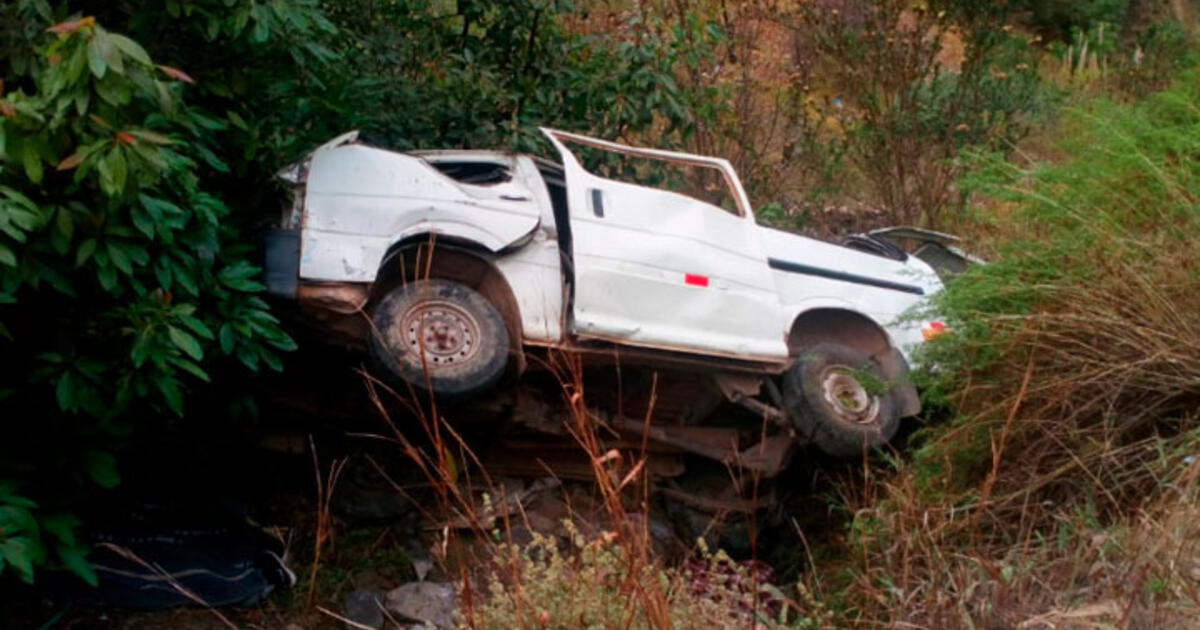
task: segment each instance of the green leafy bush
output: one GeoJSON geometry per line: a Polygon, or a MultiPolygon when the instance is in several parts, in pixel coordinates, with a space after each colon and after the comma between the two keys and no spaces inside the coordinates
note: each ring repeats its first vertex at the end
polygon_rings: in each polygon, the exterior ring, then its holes
{"type": "Polygon", "coordinates": [[[215,372],[238,362],[252,370],[281,367],[277,352],[295,347],[257,293],[262,289],[245,248],[227,246],[234,238],[228,206],[203,181],[204,172],[228,168],[204,143],[223,124],[188,107],[183,98],[188,75],[173,67],[156,64],[141,45],[85,16],[51,25],[42,21],[52,13],[45,3],[27,0],[0,9],[4,22],[29,40],[30,49],[15,46],[0,59],[9,74],[0,98],[0,338],[5,359],[0,384],[0,545],[4,560],[29,581],[33,565],[46,560],[45,546],[56,540],[59,561],[90,579],[68,517],[55,512],[90,487],[112,488],[120,481],[112,447],[137,425],[185,413],[187,393],[205,387],[215,372]]]}
{"type": "Polygon", "coordinates": [[[1054,97],[1035,70],[1037,51],[1007,24],[1014,11],[1004,3],[940,2],[914,8],[909,2],[892,0],[874,3],[849,3],[844,11],[830,10],[819,3],[805,3],[799,10],[799,23],[806,50],[817,59],[818,69],[811,72],[814,91],[826,92],[835,106],[823,108],[821,115],[833,117],[842,133],[832,141],[859,177],[845,184],[845,193],[881,205],[890,223],[938,226],[944,222],[943,213],[954,206],[957,179],[964,173],[957,155],[967,147],[984,147],[1007,151],[1028,132],[1030,125],[1054,97]],[[960,50],[959,59],[951,62],[946,54],[952,41],[960,50]]]}
{"type": "Polygon", "coordinates": [[[1136,97],[1142,97],[1156,90],[1162,90],[1169,86],[1171,80],[1185,69],[1196,65],[1197,53],[1187,26],[1175,21],[1161,21],[1149,24],[1137,31],[1133,51],[1124,51],[1124,58],[1118,69],[1115,86],[1121,93],[1136,97]]]}
{"type": "Polygon", "coordinates": [[[963,184],[991,209],[978,217],[1004,236],[992,263],[960,276],[938,300],[938,308],[956,334],[928,347],[929,362],[939,368],[928,389],[934,396],[957,405],[965,418],[953,437],[932,442],[921,455],[944,474],[926,476],[955,491],[973,487],[992,468],[984,458],[962,457],[963,452],[988,453],[1001,424],[1008,440],[1023,444],[1031,464],[1005,477],[1014,492],[1079,445],[1073,438],[1048,443],[1036,437],[1046,431],[1084,439],[1093,427],[1104,430],[1110,448],[1145,436],[1147,431],[1169,432],[1200,395],[1200,365],[1194,358],[1200,344],[1193,290],[1197,280],[1192,240],[1200,225],[1193,197],[1200,184],[1195,158],[1200,153],[1194,72],[1187,74],[1171,89],[1132,106],[1100,101],[1073,113],[1064,124],[1060,148],[1070,159],[1021,167],[992,154],[979,156],[980,166],[963,184]]]}
{"type": "Polygon", "coordinates": [[[669,26],[633,10],[625,22],[601,34],[568,28],[567,21],[579,18],[582,7],[571,1],[508,2],[488,0],[472,2],[400,2],[331,7],[331,19],[343,29],[337,50],[352,71],[337,88],[350,95],[346,124],[357,124],[377,143],[396,148],[490,147],[542,152],[548,148],[536,127],[557,126],[614,138],[653,130],[658,146],[666,132],[687,133],[713,100],[707,91],[686,89],[677,83],[676,66],[697,60],[720,33],[706,23],[693,23],[683,32],[663,33],[669,26]]]}
{"type": "MultiPolygon", "coordinates": [[[[1200,72],[1174,70],[1194,57],[1194,40],[1177,31],[1163,37],[1177,47],[1151,81],[1134,90],[1106,81],[1085,87],[1119,91],[1097,99],[1094,91],[1015,151],[984,142],[963,153],[958,189],[969,197],[968,213],[958,226],[990,262],[957,277],[933,307],[952,332],[924,346],[922,379],[929,422],[907,441],[910,449],[840,479],[834,503],[846,516],[846,540],[832,538],[805,580],[838,588],[829,599],[851,624],[875,627],[1014,627],[1053,623],[1121,627],[1178,627],[1195,618],[1195,503],[1200,397],[1200,274],[1194,241],[1200,232],[1200,108],[1200,72]],[[1167,90],[1128,103],[1145,86],[1167,83],[1167,90]]],[[[1114,43],[1108,54],[1126,54],[1114,43]]]]}
{"type": "MultiPolygon", "coordinates": [[[[961,185],[990,208],[976,217],[1003,235],[993,263],[975,268],[952,284],[937,307],[953,320],[955,332],[938,361],[966,369],[988,369],[1004,359],[1011,337],[1048,310],[1074,308],[1073,301],[1086,292],[1112,291],[1114,297],[1127,297],[1137,285],[1165,292],[1163,298],[1187,301],[1189,292],[1180,290],[1196,278],[1189,256],[1192,236],[1200,226],[1200,216],[1192,200],[1200,180],[1195,158],[1200,152],[1200,136],[1195,131],[1197,124],[1195,73],[1187,73],[1171,89],[1134,105],[1100,101],[1070,113],[1061,133],[1060,150],[1071,157],[1067,161],[1018,166],[995,154],[976,154],[978,168],[961,185]],[[972,356],[961,355],[964,346],[970,348],[972,356]]],[[[948,368],[943,374],[960,375],[966,373],[948,368]]]]}
{"type": "Polygon", "coordinates": [[[1096,620],[1132,627],[1174,627],[1197,610],[1189,589],[1194,535],[1195,456],[1200,425],[1200,309],[1195,288],[1200,285],[1194,242],[1200,227],[1195,191],[1200,190],[1200,81],[1195,70],[1182,75],[1170,89],[1137,103],[1094,102],[1068,114],[1055,133],[1054,160],[1017,163],[983,153],[964,187],[973,193],[979,230],[996,241],[991,262],[957,277],[937,299],[936,308],[953,332],[926,345],[925,360],[933,402],[955,409],[955,420],[923,428],[912,457],[894,459],[895,472],[867,471],[859,484],[847,484],[854,564],[845,593],[848,603],[876,625],[907,623],[929,627],[1012,627],[1035,617],[1087,609],[1096,620]],[[1155,590],[1129,589],[1128,575],[1154,576],[1155,590]],[[1119,607],[1096,607],[1103,601],[1120,601],[1119,607]]]}

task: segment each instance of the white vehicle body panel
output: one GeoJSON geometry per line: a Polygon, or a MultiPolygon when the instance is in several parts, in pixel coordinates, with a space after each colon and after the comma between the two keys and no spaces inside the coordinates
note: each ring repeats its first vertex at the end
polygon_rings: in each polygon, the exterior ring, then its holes
{"type": "Polygon", "coordinates": [[[907,357],[911,347],[923,341],[920,321],[905,321],[905,315],[913,306],[922,302],[922,297],[940,291],[941,283],[934,271],[923,262],[911,256],[904,262],[884,258],[774,229],[759,227],[760,237],[771,261],[786,321],[791,322],[805,312],[820,308],[838,308],[860,313],[877,323],[888,333],[894,347],[899,348],[907,357]]]}
{"type": "Polygon", "coordinates": [[[530,243],[509,255],[498,257],[494,262],[512,290],[518,304],[524,341],[544,344],[558,344],[564,337],[565,288],[563,284],[558,243],[546,230],[539,229],[530,243]]]}
{"type": "Polygon", "coordinates": [[[538,226],[541,210],[528,187],[518,179],[497,187],[469,186],[450,179],[421,158],[355,144],[324,146],[311,156],[305,190],[305,220],[302,227],[300,275],[305,279],[329,281],[372,282],[389,247],[406,238],[429,233],[451,236],[479,244],[496,252],[530,234],[538,226]]]}
{"type": "MultiPolygon", "coordinates": [[[[652,150],[642,151],[561,132],[546,131],[563,159],[572,232],[576,284],[573,316],[574,332],[581,336],[616,340],[635,345],[780,362],[788,356],[777,292],[751,216],[740,216],[682,194],[601,178],[587,172],[562,141],[567,140],[638,155],[679,160],[717,168],[736,181],[736,175],[725,161],[652,150]]],[[[739,205],[743,205],[739,182],[739,205]]]]}
{"type": "Polygon", "coordinates": [[[303,188],[303,203],[291,223],[301,228],[299,279],[305,282],[372,283],[388,251],[406,238],[431,234],[453,237],[491,252],[490,260],[512,290],[525,342],[547,345],[566,343],[573,337],[715,357],[742,359],[783,369],[790,362],[788,336],[797,317],[814,309],[842,309],[868,317],[887,333],[892,346],[906,353],[922,341],[921,322],[904,320],[905,314],[942,286],[933,270],[913,256],[903,262],[756,225],[746,193],[730,164],[722,159],[626,146],[544,128],[561,157],[565,188],[567,226],[558,225],[548,185],[534,158],[489,151],[445,151],[404,154],[356,144],[354,133],[342,136],[318,148],[306,163],[284,173],[303,188]],[[601,178],[587,171],[565,144],[576,143],[610,151],[716,169],[722,173],[739,211],[734,213],[678,193],[601,178]],[[485,185],[465,183],[444,174],[438,164],[469,163],[501,165],[511,177],[485,185]],[[567,247],[558,238],[570,231],[571,268],[562,266],[567,247]]]}

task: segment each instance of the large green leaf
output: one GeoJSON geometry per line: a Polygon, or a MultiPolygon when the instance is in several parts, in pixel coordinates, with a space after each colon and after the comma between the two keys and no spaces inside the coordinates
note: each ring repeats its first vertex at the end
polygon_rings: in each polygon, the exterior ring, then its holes
{"type": "Polygon", "coordinates": [[[180,349],[195,360],[199,360],[203,358],[203,351],[197,340],[190,334],[177,327],[172,326],[168,327],[170,340],[180,349]]]}
{"type": "Polygon", "coordinates": [[[80,524],[79,518],[72,514],[65,513],[61,513],[41,518],[41,527],[47,532],[51,534],[61,543],[68,546],[74,546],[76,542],[75,535],[75,530],[80,524]]]}
{"type": "MultiPolygon", "coordinates": [[[[23,536],[18,536],[0,540],[0,558],[15,570],[23,581],[27,583],[33,583],[34,544],[31,539],[23,536]]],[[[4,564],[0,564],[1,570],[4,564]]]]}
{"type": "Polygon", "coordinates": [[[123,53],[138,62],[144,65],[151,65],[151,61],[148,54],[142,46],[133,40],[123,35],[111,32],[108,36],[109,40],[123,53]]]}
{"type": "Polygon", "coordinates": [[[112,488],[120,484],[120,476],[118,472],[116,457],[111,453],[98,450],[89,450],[84,455],[83,462],[86,472],[94,482],[104,488],[112,488]]]}
{"type": "Polygon", "coordinates": [[[57,554],[60,560],[66,568],[79,577],[92,587],[98,586],[98,578],[92,565],[86,560],[85,553],[77,547],[67,544],[60,544],[56,546],[57,554]]]}

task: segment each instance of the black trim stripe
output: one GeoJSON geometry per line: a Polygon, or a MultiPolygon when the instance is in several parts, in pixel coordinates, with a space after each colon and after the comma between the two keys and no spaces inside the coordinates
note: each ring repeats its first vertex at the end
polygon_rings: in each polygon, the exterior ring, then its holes
{"type": "Polygon", "coordinates": [[[768,263],[771,268],[782,271],[814,276],[846,282],[871,286],[919,295],[925,295],[924,289],[918,286],[900,283],[819,267],[772,258],[768,258],[768,263]]]}

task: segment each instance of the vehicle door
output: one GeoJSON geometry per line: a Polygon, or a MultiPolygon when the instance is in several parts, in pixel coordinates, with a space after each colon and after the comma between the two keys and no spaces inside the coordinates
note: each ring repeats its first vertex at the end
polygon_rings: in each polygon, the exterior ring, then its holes
{"type": "Polygon", "coordinates": [[[575,282],[571,325],[574,335],[640,346],[741,358],[776,361],[787,357],[785,333],[777,291],[745,195],[733,169],[724,160],[626,146],[553,130],[543,130],[561,155],[565,174],[575,282]],[[720,170],[739,207],[733,212],[683,194],[602,178],[587,171],[566,144],[581,144],[608,151],[720,170]]]}

